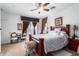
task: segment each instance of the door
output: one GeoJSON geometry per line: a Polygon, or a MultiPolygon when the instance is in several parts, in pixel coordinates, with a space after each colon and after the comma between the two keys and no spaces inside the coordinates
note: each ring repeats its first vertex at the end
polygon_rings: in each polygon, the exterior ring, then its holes
{"type": "Polygon", "coordinates": [[[1,31],[1,35],[2,41],[1,39],[1,44],[10,43],[9,35],[10,37],[9,33],[8,22],[8,20],[4,19],[1,20],[1,24],[2,30],[1,31]]]}
{"type": "Polygon", "coordinates": [[[0,11],[0,53],[1,51],[1,9],[0,11]]]}
{"type": "Polygon", "coordinates": [[[1,27],[0,29],[0,53],[1,51],[1,27]]]}

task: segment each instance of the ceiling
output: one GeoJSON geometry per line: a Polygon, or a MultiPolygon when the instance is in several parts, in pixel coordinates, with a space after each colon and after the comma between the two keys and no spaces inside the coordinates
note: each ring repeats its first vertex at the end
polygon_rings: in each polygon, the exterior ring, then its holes
{"type": "MultiPolygon", "coordinates": [[[[23,16],[33,17],[38,18],[40,18],[48,16],[50,12],[49,10],[49,12],[46,12],[44,11],[39,14],[38,15],[38,11],[30,11],[30,10],[35,8],[34,3],[0,3],[0,7],[3,11],[16,14],[23,16]]],[[[56,6],[56,8],[52,10],[50,10],[53,12],[59,12],[69,7],[74,5],[74,3],[54,3],[50,4],[46,7],[50,8],[52,6],[56,6]]]]}

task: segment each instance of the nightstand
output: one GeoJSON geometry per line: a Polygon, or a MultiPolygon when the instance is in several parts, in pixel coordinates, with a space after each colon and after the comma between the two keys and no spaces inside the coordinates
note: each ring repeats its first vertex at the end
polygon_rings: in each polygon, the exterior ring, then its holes
{"type": "Polygon", "coordinates": [[[68,47],[70,49],[77,52],[79,44],[79,39],[74,39],[70,38],[69,40],[68,47]]]}

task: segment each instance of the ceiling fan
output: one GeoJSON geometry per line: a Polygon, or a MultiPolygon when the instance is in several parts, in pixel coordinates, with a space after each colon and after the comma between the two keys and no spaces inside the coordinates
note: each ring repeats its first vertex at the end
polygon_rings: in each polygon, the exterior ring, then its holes
{"type": "Polygon", "coordinates": [[[47,11],[47,12],[51,10],[52,9],[57,8],[54,6],[50,7],[52,8],[47,8],[47,6],[51,3],[36,3],[38,4],[34,6],[36,6],[36,8],[29,11],[33,11],[38,10],[39,15],[41,11],[47,11]]]}

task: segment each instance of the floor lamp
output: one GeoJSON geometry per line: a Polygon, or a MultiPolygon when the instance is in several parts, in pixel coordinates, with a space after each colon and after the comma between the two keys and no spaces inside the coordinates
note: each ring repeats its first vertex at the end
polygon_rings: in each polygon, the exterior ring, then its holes
{"type": "Polygon", "coordinates": [[[71,38],[75,39],[75,36],[76,38],[75,32],[78,28],[75,24],[73,27],[73,37],[71,38]]]}

